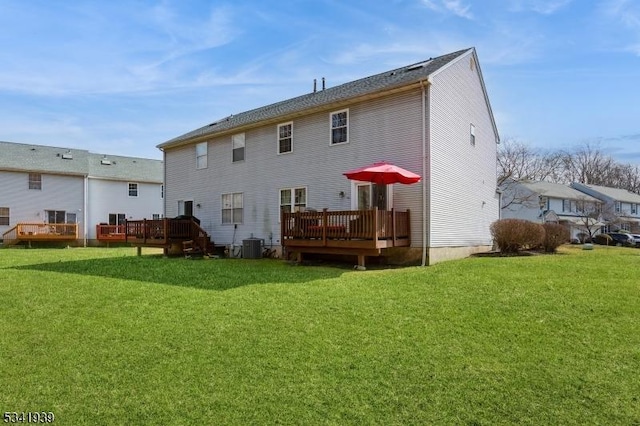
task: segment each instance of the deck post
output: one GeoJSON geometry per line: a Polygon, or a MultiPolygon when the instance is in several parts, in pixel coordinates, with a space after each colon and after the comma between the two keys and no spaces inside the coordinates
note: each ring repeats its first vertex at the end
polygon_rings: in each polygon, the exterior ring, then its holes
{"type": "Polygon", "coordinates": [[[328,209],[324,207],[323,211],[322,222],[322,236],[323,246],[327,246],[327,225],[328,225],[327,221],[328,213],[328,209]]]}
{"type": "Polygon", "coordinates": [[[137,256],[141,256],[141,246],[137,246],[136,249],[137,247],[137,256]]]}
{"type": "Polygon", "coordinates": [[[375,243],[376,247],[377,246],[378,234],[378,207],[376,206],[373,211],[374,215],[373,220],[373,239],[375,243]]]}
{"type": "Polygon", "coordinates": [[[147,237],[147,221],[145,217],[143,220],[143,231],[142,229],[143,235],[143,242],[146,243],[147,237]]]}
{"type": "Polygon", "coordinates": [[[396,214],[395,209],[391,208],[391,222],[392,240],[392,244],[395,248],[397,239],[396,230],[396,214]]]}

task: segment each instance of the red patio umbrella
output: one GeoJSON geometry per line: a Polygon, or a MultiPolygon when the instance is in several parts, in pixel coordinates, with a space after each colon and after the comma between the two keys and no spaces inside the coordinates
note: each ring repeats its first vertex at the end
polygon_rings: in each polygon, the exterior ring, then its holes
{"type": "Polygon", "coordinates": [[[419,182],[421,180],[421,176],[397,166],[384,162],[378,162],[373,164],[349,171],[343,173],[348,179],[375,183],[381,185],[398,183],[407,184],[411,184],[419,182]]]}

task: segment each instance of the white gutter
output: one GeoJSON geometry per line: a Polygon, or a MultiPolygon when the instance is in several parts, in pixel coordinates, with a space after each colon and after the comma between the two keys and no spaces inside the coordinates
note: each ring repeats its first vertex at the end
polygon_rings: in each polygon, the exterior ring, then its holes
{"type": "Polygon", "coordinates": [[[431,81],[428,77],[425,87],[425,81],[421,81],[422,97],[422,232],[422,259],[421,266],[426,266],[427,260],[427,251],[428,243],[427,239],[430,231],[429,219],[427,213],[427,201],[429,201],[429,209],[431,205],[427,191],[427,167],[426,163],[430,158],[430,151],[427,142],[431,140],[430,129],[430,123],[427,119],[427,111],[430,110],[430,94],[429,85],[431,85],[431,81]],[[427,125],[429,125],[429,131],[427,135],[427,125]]]}

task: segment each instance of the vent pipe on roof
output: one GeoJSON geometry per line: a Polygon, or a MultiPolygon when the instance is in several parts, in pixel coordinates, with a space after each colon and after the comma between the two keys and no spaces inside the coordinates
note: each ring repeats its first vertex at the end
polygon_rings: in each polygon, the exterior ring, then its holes
{"type": "Polygon", "coordinates": [[[322,77],[322,90],[325,90],[325,77],[322,77]]]}
{"type": "Polygon", "coordinates": [[[316,93],[317,89],[317,81],[315,78],[313,81],[313,92],[316,93]]]}

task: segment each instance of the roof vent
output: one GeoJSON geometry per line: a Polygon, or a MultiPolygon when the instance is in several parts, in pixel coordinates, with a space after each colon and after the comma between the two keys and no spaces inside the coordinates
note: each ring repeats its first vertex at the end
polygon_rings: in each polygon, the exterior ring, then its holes
{"type": "Polygon", "coordinates": [[[418,63],[407,67],[406,71],[411,71],[416,70],[422,68],[427,65],[430,61],[423,61],[425,62],[418,63]]]}
{"type": "Polygon", "coordinates": [[[110,160],[106,159],[102,159],[101,162],[102,165],[110,165],[113,163],[110,160]]]}
{"type": "Polygon", "coordinates": [[[61,158],[67,160],[72,160],[73,158],[72,154],[69,152],[68,152],[61,155],[61,158]]]}

